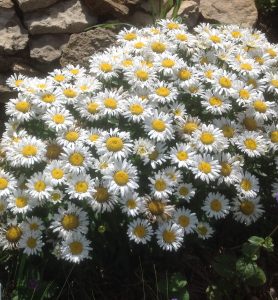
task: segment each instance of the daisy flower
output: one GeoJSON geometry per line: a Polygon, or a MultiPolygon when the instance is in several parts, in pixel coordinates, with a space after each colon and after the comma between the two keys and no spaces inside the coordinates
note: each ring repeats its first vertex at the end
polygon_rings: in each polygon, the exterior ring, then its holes
{"type": "Polygon", "coordinates": [[[188,202],[189,202],[192,197],[194,197],[196,190],[191,183],[187,183],[183,182],[177,186],[177,190],[175,194],[179,198],[188,202]]]}
{"type": "Polygon", "coordinates": [[[216,160],[211,156],[207,154],[203,155],[197,155],[193,156],[192,161],[193,159],[192,165],[191,163],[190,169],[193,173],[194,174],[196,179],[199,178],[209,184],[210,181],[213,181],[219,177],[221,167],[220,166],[217,160],[216,160]]]}
{"type": "Polygon", "coordinates": [[[139,138],[139,139],[134,141],[133,152],[138,155],[142,158],[145,158],[149,156],[154,150],[155,152],[155,146],[153,142],[151,140],[143,138],[139,138]]]}
{"type": "Polygon", "coordinates": [[[52,160],[46,167],[44,171],[45,173],[48,177],[52,186],[56,186],[62,184],[64,184],[66,181],[66,177],[67,173],[65,170],[65,163],[59,160],[52,160]]]}
{"type": "Polygon", "coordinates": [[[155,58],[155,68],[156,66],[158,72],[162,74],[163,76],[172,78],[176,72],[176,71],[179,65],[183,63],[183,60],[180,59],[177,54],[174,54],[170,52],[166,51],[160,55],[157,55],[155,58]]]}
{"type": "Polygon", "coordinates": [[[74,263],[79,263],[85,259],[90,259],[89,253],[92,249],[90,246],[90,242],[83,235],[79,233],[74,233],[69,235],[62,241],[61,250],[61,257],[67,261],[74,263]]]}
{"type": "Polygon", "coordinates": [[[26,191],[34,200],[38,200],[40,203],[50,197],[50,194],[52,190],[52,186],[51,186],[49,177],[45,174],[42,172],[37,172],[28,179],[26,185],[27,189],[26,191]]]}
{"type": "Polygon", "coordinates": [[[65,194],[57,188],[55,190],[54,188],[51,192],[50,198],[47,200],[53,204],[61,203],[65,196],[65,194]]]}
{"type": "Polygon", "coordinates": [[[211,79],[212,88],[215,92],[219,92],[220,94],[227,95],[234,93],[234,86],[238,78],[236,74],[229,72],[225,71],[227,70],[217,69],[219,70],[215,71],[215,77],[211,79]]]}
{"type": "Polygon", "coordinates": [[[134,220],[128,225],[128,228],[127,233],[130,239],[131,240],[138,244],[140,243],[145,244],[150,241],[153,234],[153,230],[148,220],[138,218],[134,220]]]}
{"type": "Polygon", "coordinates": [[[230,153],[219,153],[218,156],[219,163],[221,167],[218,182],[219,185],[223,182],[228,185],[235,184],[239,180],[241,169],[241,164],[237,156],[233,156],[232,157],[230,153]]]}
{"type": "Polygon", "coordinates": [[[84,76],[86,72],[86,70],[83,66],[82,68],[80,65],[73,66],[75,65],[70,64],[66,66],[64,71],[66,75],[68,75],[70,77],[75,78],[79,78],[84,76]]]}
{"type": "Polygon", "coordinates": [[[215,115],[221,115],[230,111],[232,106],[231,105],[229,99],[228,101],[228,97],[226,97],[217,93],[212,93],[213,92],[209,91],[207,92],[206,92],[203,98],[205,99],[201,101],[202,106],[208,110],[210,112],[215,115]]]}
{"type": "Polygon", "coordinates": [[[186,234],[188,234],[193,233],[197,225],[198,221],[198,220],[195,213],[192,213],[189,209],[181,208],[177,208],[173,216],[173,218],[174,222],[180,226],[186,234]]]}
{"type": "Polygon", "coordinates": [[[32,102],[35,107],[37,111],[43,114],[46,110],[52,108],[50,107],[64,105],[65,103],[64,97],[63,97],[61,92],[53,87],[54,88],[50,90],[48,89],[44,91],[40,91],[32,95],[32,102]]]}
{"type": "Polygon", "coordinates": [[[50,227],[53,231],[54,232],[58,232],[59,236],[64,238],[68,237],[72,233],[86,234],[88,231],[88,227],[89,223],[87,213],[79,207],[70,202],[68,202],[67,209],[66,209],[62,207],[58,207],[58,214],[53,215],[53,220],[50,227]]]}
{"type": "Polygon", "coordinates": [[[172,102],[176,99],[178,95],[177,90],[173,85],[173,84],[167,82],[161,81],[158,82],[158,83],[154,85],[154,89],[153,90],[150,94],[149,96],[150,100],[159,103],[164,104],[168,104],[172,102]]]}
{"type": "Polygon", "coordinates": [[[259,218],[261,217],[264,212],[262,206],[259,201],[259,197],[253,198],[249,198],[241,197],[233,200],[233,204],[232,209],[235,220],[248,226],[249,225],[253,223],[259,218]]]}
{"type": "Polygon", "coordinates": [[[143,162],[145,165],[149,163],[150,163],[152,168],[155,169],[166,161],[167,157],[165,153],[166,153],[166,144],[162,143],[158,143],[154,146],[155,148],[147,155],[149,156],[143,156],[143,162]]]}
{"type": "Polygon", "coordinates": [[[26,96],[22,95],[24,94],[19,94],[17,99],[10,99],[8,103],[6,105],[6,114],[9,116],[14,118],[20,122],[28,121],[34,118],[35,114],[34,110],[32,108],[31,100],[26,96]]]}
{"type": "Polygon", "coordinates": [[[42,250],[43,243],[39,234],[35,232],[27,231],[28,232],[24,232],[19,242],[19,248],[22,248],[24,253],[28,255],[38,255],[42,250]]]}
{"type": "Polygon", "coordinates": [[[191,135],[192,137],[193,132],[199,128],[201,124],[201,120],[197,117],[193,117],[189,115],[188,115],[184,118],[179,118],[176,123],[176,128],[177,132],[182,139],[190,140],[191,135]]]}
{"type": "Polygon", "coordinates": [[[214,232],[213,228],[207,223],[205,222],[200,222],[197,224],[196,231],[197,233],[199,238],[200,238],[204,240],[210,238],[214,232]]]}
{"type": "Polygon", "coordinates": [[[174,146],[176,147],[172,147],[169,154],[170,159],[173,164],[177,164],[179,168],[184,168],[182,167],[188,168],[188,167],[192,162],[192,158],[196,153],[192,148],[190,144],[180,143],[178,143],[174,146]]]}
{"type": "Polygon", "coordinates": [[[162,112],[157,112],[159,111],[155,110],[152,116],[146,119],[145,124],[145,130],[148,135],[150,138],[159,142],[173,139],[172,119],[170,115],[162,112]]]}
{"type": "Polygon", "coordinates": [[[13,74],[8,78],[6,82],[9,87],[18,91],[22,90],[25,86],[27,82],[27,77],[21,74],[13,74]]]}
{"type": "Polygon", "coordinates": [[[6,199],[6,197],[1,198],[0,196],[0,217],[5,214],[5,213],[7,209],[8,203],[6,199]]]}
{"type": "Polygon", "coordinates": [[[6,197],[8,196],[15,191],[16,187],[16,180],[13,175],[9,174],[11,173],[5,172],[1,167],[0,172],[0,198],[6,197]]]}
{"type": "Polygon", "coordinates": [[[230,143],[233,143],[233,139],[239,132],[239,127],[236,122],[227,118],[222,117],[222,118],[213,120],[213,125],[218,128],[222,130],[224,137],[228,139],[230,143]]]}
{"type": "Polygon", "coordinates": [[[56,140],[58,144],[64,147],[66,147],[71,144],[82,143],[84,142],[85,138],[85,133],[83,129],[82,129],[77,126],[73,126],[62,132],[60,132],[56,140]]]}
{"type": "Polygon", "coordinates": [[[160,247],[164,250],[171,251],[177,251],[182,245],[183,239],[183,235],[184,235],[182,227],[174,223],[169,222],[165,222],[165,223],[160,224],[155,234],[156,234],[157,242],[160,247]]]}
{"type": "Polygon", "coordinates": [[[131,193],[127,193],[126,196],[120,199],[121,204],[121,208],[122,212],[123,212],[129,216],[134,217],[138,215],[142,210],[142,201],[138,193],[130,192],[131,193]]]}
{"type": "Polygon", "coordinates": [[[84,131],[85,138],[84,143],[89,146],[94,147],[96,147],[96,144],[100,137],[100,136],[105,134],[106,132],[101,129],[99,129],[95,127],[89,129],[84,131]]]}
{"type": "Polygon", "coordinates": [[[213,218],[218,219],[225,218],[228,213],[230,208],[228,199],[225,198],[225,196],[217,192],[218,193],[209,193],[204,202],[202,209],[209,218],[213,218]]]}
{"type": "Polygon", "coordinates": [[[171,183],[172,183],[169,179],[163,172],[159,171],[158,173],[154,174],[154,176],[148,178],[150,182],[149,186],[151,190],[151,192],[154,196],[155,197],[160,199],[165,198],[171,194],[172,192],[171,183]]]}
{"type": "Polygon", "coordinates": [[[267,121],[268,120],[276,117],[277,113],[275,110],[276,104],[275,102],[271,101],[266,101],[262,98],[264,97],[262,95],[261,97],[256,99],[251,103],[246,112],[248,114],[253,115],[256,120],[263,120],[267,121]]]}
{"type": "Polygon", "coordinates": [[[104,181],[108,184],[109,184],[109,192],[118,193],[123,197],[129,192],[133,191],[138,188],[137,180],[138,182],[137,170],[134,166],[125,160],[122,161],[116,161],[114,162],[114,166],[111,170],[107,170],[107,174],[103,176],[104,181]]]}
{"type": "Polygon", "coordinates": [[[238,113],[236,117],[237,117],[239,128],[242,132],[247,130],[248,131],[257,131],[261,128],[263,127],[264,123],[263,119],[256,119],[253,114],[249,114],[251,113],[246,111],[244,112],[242,112],[238,113]]]}
{"type": "Polygon", "coordinates": [[[241,81],[237,81],[235,84],[235,92],[229,96],[236,100],[237,104],[243,107],[245,107],[247,106],[257,97],[258,93],[256,89],[254,89],[252,85],[247,85],[245,82],[241,81]]]}
{"type": "Polygon", "coordinates": [[[76,105],[74,105],[76,109],[80,114],[82,118],[84,118],[89,121],[92,122],[104,117],[104,116],[101,115],[101,100],[96,98],[96,96],[94,97],[79,97],[79,101],[74,104],[76,105]]]}
{"type": "Polygon", "coordinates": [[[267,90],[277,95],[278,93],[278,77],[277,72],[273,71],[274,72],[267,72],[265,76],[265,79],[267,83],[267,90]]]}
{"type": "Polygon", "coordinates": [[[251,157],[258,157],[263,155],[266,151],[266,146],[267,142],[266,141],[260,133],[254,131],[250,131],[248,132],[244,132],[240,135],[239,135],[235,141],[235,143],[240,150],[248,156],[251,157]]]}
{"type": "Polygon", "coordinates": [[[35,216],[31,216],[33,217],[26,217],[26,218],[22,223],[22,227],[24,232],[33,232],[40,233],[45,229],[45,225],[44,227],[42,219],[39,218],[35,216]]]}
{"type": "Polygon", "coordinates": [[[56,140],[53,140],[49,139],[46,143],[46,150],[45,157],[47,160],[47,162],[49,162],[53,160],[58,160],[60,157],[63,151],[62,147],[59,145],[58,144],[56,140]]]}
{"type": "Polygon", "coordinates": [[[15,215],[20,213],[24,214],[27,212],[32,210],[35,206],[34,200],[25,192],[20,190],[16,190],[13,194],[9,196],[7,200],[8,202],[8,209],[15,215]]]}
{"type": "Polygon", "coordinates": [[[18,248],[19,242],[22,236],[23,232],[22,227],[20,223],[18,223],[17,218],[13,219],[8,219],[4,227],[1,227],[0,232],[0,245],[4,251],[5,249],[9,250],[18,248]]]}
{"type": "Polygon", "coordinates": [[[276,126],[275,123],[270,124],[272,125],[266,126],[265,131],[266,132],[265,136],[267,136],[267,140],[269,148],[273,150],[273,152],[277,151],[278,149],[278,123],[276,126]]]}
{"type": "Polygon", "coordinates": [[[257,178],[253,175],[250,173],[246,171],[245,173],[241,173],[238,181],[236,184],[236,188],[238,192],[239,193],[245,197],[255,197],[259,191],[259,182],[257,178]]]}
{"type": "MultiPolygon", "coordinates": [[[[89,202],[94,212],[111,212],[114,208],[114,207],[118,202],[118,196],[113,192],[109,191],[109,182],[107,183],[102,182],[102,181],[97,178],[95,180],[94,191],[91,195],[91,199],[90,197],[89,202]]],[[[129,193],[125,194],[129,196],[129,193]]]]}

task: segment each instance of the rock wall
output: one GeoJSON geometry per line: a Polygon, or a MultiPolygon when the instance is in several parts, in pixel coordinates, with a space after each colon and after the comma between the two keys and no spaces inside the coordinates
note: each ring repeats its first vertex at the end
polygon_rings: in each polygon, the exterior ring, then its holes
{"type": "MultiPolygon", "coordinates": [[[[92,53],[112,44],[115,38],[115,31],[99,27],[94,29],[86,30],[93,26],[108,21],[130,23],[141,27],[152,23],[155,15],[159,14],[159,0],[154,1],[148,0],[0,0],[0,103],[8,100],[11,96],[11,92],[5,83],[7,78],[14,73],[21,73],[33,76],[42,76],[47,72],[70,63],[84,65],[88,64],[88,58],[92,53]]],[[[187,24],[193,27],[198,21],[201,13],[204,19],[227,23],[238,23],[249,26],[253,26],[257,19],[257,11],[253,0],[224,0],[220,2],[216,0],[183,0],[177,15],[186,18],[187,24]]],[[[173,12],[170,8],[167,17],[171,17],[173,12]]],[[[3,113],[3,106],[0,106],[0,114],[3,113]]]]}

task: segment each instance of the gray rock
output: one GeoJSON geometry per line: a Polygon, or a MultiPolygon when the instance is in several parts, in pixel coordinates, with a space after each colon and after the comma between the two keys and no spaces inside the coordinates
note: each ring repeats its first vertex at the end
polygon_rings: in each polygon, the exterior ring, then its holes
{"type": "Polygon", "coordinates": [[[14,5],[12,1],[10,0],[0,0],[0,8],[13,8],[14,5]]]}
{"type": "Polygon", "coordinates": [[[72,34],[67,45],[62,49],[62,56],[60,60],[60,65],[64,66],[68,64],[75,64],[73,65],[79,64],[83,66],[88,67],[90,62],[88,62],[89,58],[93,53],[106,48],[115,42],[115,33],[111,30],[100,28],[99,28],[85,32],[77,34],[72,34]]]}
{"type": "Polygon", "coordinates": [[[59,59],[62,53],[62,46],[63,46],[67,43],[69,39],[69,35],[65,34],[59,34],[55,35],[47,35],[35,36],[30,39],[29,48],[30,46],[30,57],[40,62],[45,63],[49,63],[59,59]]]}
{"type": "Polygon", "coordinates": [[[90,10],[90,11],[94,12],[96,11],[98,15],[103,16],[101,15],[110,14],[119,17],[123,16],[128,15],[129,11],[129,7],[125,5],[125,1],[123,0],[113,1],[115,0],[84,0],[84,2],[90,10]]]}
{"type": "MultiPolygon", "coordinates": [[[[199,8],[199,6],[200,0],[194,1],[189,0],[185,0],[181,3],[180,7],[177,12],[177,16],[181,17],[185,19],[185,23],[190,27],[194,27],[197,23],[200,15],[199,8]]],[[[167,18],[172,18],[173,16],[174,8],[172,8],[167,14],[167,18]]]]}
{"type": "Polygon", "coordinates": [[[22,26],[13,8],[6,8],[10,6],[9,1],[2,1],[1,3],[2,7],[0,7],[0,53],[11,54],[24,49],[27,45],[28,39],[28,34],[26,30],[22,26]]]}
{"type": "Polygon", "coordinates": [[[41,8],[45,8],[51,5],[52,5],[58,1],[60,0],[16,0],[20,9],[24,12],[28,12],[36,10],[41,8]]]}
{"type": "Polygon", "coordinates": [[[28,29],[29,33],[33,35],[38,34],[61,33],[74,33],[83,31],[86,28],[92,25],[96,24],[97,18],[90,14],[88,8],[79,1],[77,0],[65,0],[43,10],[40,10],[33,13],[27,13],[25,16],[25,24],[28,29]]]}
{"type": "Polygon", "coordinates": [[[125,19],[126,22],[129,23],[130,23],[136,26],[146,26],[154,23],[152,22],[154,21],[152,15],[148,14],[148,13],[141,11],[136,11],[135,13],[125,19]]]}
{"type": "Polygon", "coordinates": [[[255,4],[255,0],[221,0],[223,1],[215,0],[201,0],[200,5],[200,11],[203,16],[207,20],[211,20],[216,21],[220,23],[231,24],[238,24],[242,26],[246,26],[249,27],[254,26],[256,22],[258,17],[258,13],[255,4]]]}

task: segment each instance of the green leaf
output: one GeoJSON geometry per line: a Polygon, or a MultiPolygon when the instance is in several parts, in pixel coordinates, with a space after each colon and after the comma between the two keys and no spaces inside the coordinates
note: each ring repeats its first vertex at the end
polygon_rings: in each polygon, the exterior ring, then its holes
{"type": "Polygon", "coordinates": [[[266,237],[264,241],[264,244],[261,246],[267,250],[267,251],[272,252],[275,250],[273,249],[274,247],[273,241],[271,237],[266,237]]]}
{"type": "Polygon", "coordinates": [[[264,284],[265,284],[266,280],[266,276],[263,270],[257,266],[255,266],[255,268],[253,272],[253,274],[250,278],[246,280],[246,283],[250,286],[255,287],[260,286],[264,284]]]}
{"type": "Polygon", "coordinates": [[[260,246],[254,245],[256,244],[244,243],[242,247],[242,253],[248,258],[254,261],[256,261],[258,259],[260,252],[260,246]]]}
{"type": "Polygon", "coordinates": [[[236,259],[234,255],[220,255],[218,256],[217,256],[212,264],[213,267],[216,273],[221,276],[228,279],[233,278],[235,275],[236,269],[235,267],[236,259]]]}
{"type": "Polygon", "coordinates": [[[265,240],[263,240],[265,239],[257,236],[251,236],[248,240],[249,243],[253,245],[261,246],[263,245],[265,240]]]}
{"type": "Polygon", "coordinates": [[[189,299],[189,294],[190,293],[186,292],[181,296],[181,300],[189,300],[190,298],[189,299]]]}

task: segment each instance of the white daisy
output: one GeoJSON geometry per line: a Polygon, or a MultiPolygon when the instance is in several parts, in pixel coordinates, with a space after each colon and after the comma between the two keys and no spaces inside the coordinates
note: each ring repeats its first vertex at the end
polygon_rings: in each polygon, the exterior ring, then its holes
{"type": "Polygon", "coordinates": [[[31,231],[27,231],[26,233],[25,231],[21,237],[19,244],[19,248],[22,248],[24,253],[28,255],[39,255],[42,250],[43,243],[41,239],[41,237],[37,232],[31,231]]]}
{"type": "Polygon", "coordinates": [[[140,198],[138,193],[130,192],[125,195],[125,197],[123,197],[120,199],[121,205],[121,210],[126,214],[129,216],[135,217],[136,216],[142,211],[142,199],[140,198]]]}
{"type": "Polygon", "coordinates": [[[16,187],[16,181],[13,175],[7,172],[5,172],[1,167],[0,170],[0,198],[6,197],[8,196],[15,191],[16,187]]]}
{"type": "Polygon", "coordinates": [[[207,223],[205,222],[200,222],[197,224],[196,231],[197,233],[199,238],[200,238],[204,240],[210,238],[214,232],[213,228],[207,223]]]}
{"type": "Polygon", "coordinates": [[[173,216],[173,218],[174,222],[178,224],[183,230],[186,234],[188,234],[193,233],[197,225],[198,221],[198,220],[195,213],[192,213],[189,209],[181,208],[177,208],[173,216]]]}
{"type": "Polygon", "coordinates": [[[156,236],[158,245],[164,250],[171,251],[177,251],[182,245],[183,239],[183,235],[184,235],[182,227],[174,223],[169,222],[165,222],[165,223],[160,224],[157,230],[156,231],[156,236]]]}
{"type": "Polygon", "coordinates": [[[145,244],[150,241],[153,234],[153,230],[148,220],[142,219],[136,218],[138,219],[133,220],[128,226],[128,228],[127,233],[131,241],[132,240],[138,244],[140,243],[145,244]]]}
{"type": "Polygon", "coordinates": [[[7,200],[8,200],[8,208],[11,212],[15,214],[15,215],[21,213],[25,214],[26,212],[30,211],[35,207],[35,203],[33,199],[25,192],[20,190],[17,190],[9,196],[7,200]]]}
{"type": "Polygon", "coordinates": [[[225,198],[225,196],[217,192],[218,193],[209,193],[204,202],[202,209],[209,218],[213,218],[218,219],[225,218],[228,213],[230,208],[228,199],[225,198]]]}
{"type": "Polygon", "coordinates": [[[185,167],[186,169],[192,162],[192,158],[196,153],[192,148],[190,144],[180,143],[178,143],[175,145],[176,146],[171,148],[169,155],[170,158],[172,163],[174,164],[178,164],[178,167],[181,168],[185,167]]]}
{"type": "Polygon", "coordinates": [[[191,183],[187,183],[183,182],[177,186],[177,190],[175,194],[179,198],[188,202],[189,202],[192,197],[194,197],[196,190],[191,183]]]}
{"type": "Polygon", "coordinates": [[[238,181],[235,186],[238,192],[241,195],[245,197],[255,197],[259,191],[259,181],[255,176],[250,173],[246,171],[245,173],[241,173],[238,181]]]}
{"type": "Polygon", "coordinates": [[[34,109],[33,111],[31,101],[27,96],[22,95],[24,94],[19,94],[17,99],[10,99],[8,103],[6,105],[6,114],[9,116],[14,118],[20,122],[27,121],[31,120],[35,115],[34,109]]]}
{"type": "Polygon", "coordinates": [[[171,183],[172,183],[169,179],[163,172],[159,171],[158,173],[154,174],[154,176],[148,178],[150,182],[149,186],[151,190],[151,192],[154,196],[155,197],[160,199],[165,198],[167,198],[172,192],[171,183]]]}
{"type": "Polygon", "coordinates": [[[34,200],[38,200],[40,204],[41,203],[45,200],[50,197],[50,194],[52,190],[52,188],[49,177],[45,174],[42,172],[38,172],[31,176],[28,180],[26,184],[27,189],[26,191],[34,200]]]}

